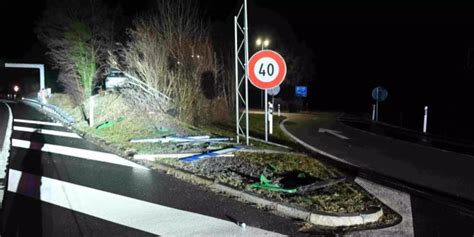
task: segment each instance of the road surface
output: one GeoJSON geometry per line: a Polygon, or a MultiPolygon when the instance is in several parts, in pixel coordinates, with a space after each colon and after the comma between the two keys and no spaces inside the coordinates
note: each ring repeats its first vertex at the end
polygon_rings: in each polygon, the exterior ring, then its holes
{"type": "Polygon", "coordinates": [[[472,204],[474,200],[474,171],[474,157],[462,154],[439,150],[424,146],[368,133],[342,124],[333,119],[328,119],[327,114],[316,114],[311,115],[285,114],[289,119],[285,123],[285,128],[300,140],[321,151],[329,154],[340,163],[349,164],[359,172],[368,171],[376,176],[367,177],[378,183],[381,177],[387,178],[397,188],[401,188],[411,194],[411,203],[415,236],[474,236],[474,206],[461,205],[467,203],[472,204]]]}
{"type": "Polygon", "coordinates": [[[2,214],[2,228],[4,236],[175,236],[276,236],[281,235],[306,236],[298,231],[300,223],[294,221],[208,191],[159,172],[153,171],[129,161],[108,153],[37,111],[22,104],[10,104],[14,116],[12,140],[12,147],[7,176],[8,187],[4,198],[2,214]],[[245,223],[246,227],[239,226],[238,223],[245,223]]]}

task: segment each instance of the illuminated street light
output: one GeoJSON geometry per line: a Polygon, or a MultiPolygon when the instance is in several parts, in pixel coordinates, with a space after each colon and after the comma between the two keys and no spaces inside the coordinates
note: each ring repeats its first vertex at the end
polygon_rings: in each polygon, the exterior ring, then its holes
{"type": "Polygon", "coordinates": [[[264,42],[264,46],[267,47],[268,47],[268,46],[270,42],[267,38],[264,42]]]}
{"type": "Polygon", "coordinates": [[[256,45],[259,46],[261,45],[261,50],[265,49],[264,48],[264,47],[268,47],[269,43],[270,43],[269,39],[265,39],[263,40],[259,38],[256,41],[256,45]]]}
{"type": "Polygon", "coordinates": [[[15,85],[13,88],[13,89],[16,94],[19,90],[20,89],[18,85],[15,85]]]}

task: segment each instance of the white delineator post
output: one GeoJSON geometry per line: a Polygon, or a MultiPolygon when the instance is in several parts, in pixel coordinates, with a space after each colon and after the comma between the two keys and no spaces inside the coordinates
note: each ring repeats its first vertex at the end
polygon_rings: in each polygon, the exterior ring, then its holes
{"type": "Polygon", "coordinates": [[[375,121],[375,115],[376,111],[375,113],[376,107],[375,103],[374,105],[373,103],[372,110],[372,121],[375,121]]]}
{"type": "Polygon", "coordinates": [[[278,116],[279,118],[281,114],[280,113],[280,104],[278,104],[278,116]]]}
{"type": "Polygon", "coordinates": [[[94,125],[94,96],[92,96],[90,97],[89,106],[89,123],[90,127],[93,127],[94,125]]]}
{"type": "Polygon", "coordinates": [[[268,113],[269,119],[269,134],[273,134],[273,107],[274,107],[272,102],[269,102],[269,109],[268,113]]]}
{"type": "Polygon", "coordinates": [[[427,132],[427,128],[428,114],[428,106],[425,106],[424,111],[425,109],[424,120],[423,129],[423,133],[426,133],[427,132]]]}

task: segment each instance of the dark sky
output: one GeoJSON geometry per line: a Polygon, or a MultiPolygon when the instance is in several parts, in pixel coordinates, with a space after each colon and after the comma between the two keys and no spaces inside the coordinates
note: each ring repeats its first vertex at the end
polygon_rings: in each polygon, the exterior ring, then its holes
{"type": "MultiPolygon", "coordinates": [[[[379,85],[386,87],[389,93],[387,101],[382,104],[381,111],[385,120],[398,124],[402,115],[406,126],[419,127],[424,105],[430,105],[432,116],[432,127],[437,133],[459,135],[474,134],[474,126],[470,125],[474,117],[466,115],[465,109],[470,107],[473,100],[470,83],[474,79],[473,66],[469,53],[474,47],[474,10],[465,6],[449,7],[438,5],[377,5],[358,3],[347,3],[332,1],[303,1],[249,0],[250,44],[260,35],[268,35],[273,39],[270,48],[275,49],[302,44],[306,44],[314,57],[312,64],[316,73],[314,80],[309,86],[311,98],[310,105],[316,109],[351,110],[369,113],[372,101],[370,97],[371,89],[379,85]],[[460,128],[459,124],[466,124],[467,130],[460,128]]],[[[44,0],[32,1],[4,0],[0,9],[0,26],[1,30],[0,58],[16,58],[28,53],[36,42],[32,29],[44,6],[44,0]]],[[[233,17],[242,1],[226,0],[205,0],[200,2],[219,36],[218,40],[233,43],[233,17]]],[[[122,3],[127,14],[131,15],[140,10],[146,10],[152,1],[118,0],[109,3],[122,3]]]]}

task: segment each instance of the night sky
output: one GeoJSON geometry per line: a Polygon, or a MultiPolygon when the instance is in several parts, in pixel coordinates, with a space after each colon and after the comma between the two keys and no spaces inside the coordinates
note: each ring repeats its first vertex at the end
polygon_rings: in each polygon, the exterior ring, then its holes
{"type": "MultiPolygon", "coordinates": [[[[430,131],[441,135],[474,139],[474,117],[471,111],[473,99],[470,84],[473,79],[474,53],[474,8],[460,6],[456,7],[449,7],[433,5],[394,5],[344,4],[340,2],[329,4],[318,1],[301,1],[249,0],[250,45],[261,35],[269,36],[272,40],[271,49],[277,49],[291,45],[306,44],[314,56],[311,70],[315,71],[314,79],[309,85],[309,106],[316,110],[331,110],[370,113],[372,101],[370,94],[372,88],[379,85],[387,88],[389,95],[387,101],[381,104],[381,120],[421,130],[424,105],[430,105],[430,131]]],[[[33,32],[34,21],[39,18],[45,6],[45,0],[34,1],[4,0],[0,9],[1,35],[0,58],[18,59],[18,58],[39,60],[38,54],[41,50],[33,32]]],[[[204,0],[201,4],[212,26],[215,40],[219,45],[233,44],[233,18],[242,1],[216,0],[204,0]]],[[[150,1],[111,1],[105,2],[124,5],[125,17],[130,17],[150,6],[150,1]]],[[[251,53],[257,51],[257,47],[251,46],[251,53]]],[[[222,51],[233,53],[233,47],[222,51]]]]}

